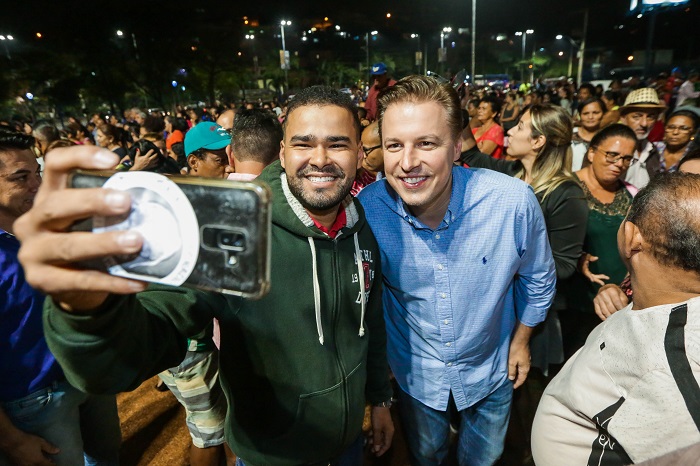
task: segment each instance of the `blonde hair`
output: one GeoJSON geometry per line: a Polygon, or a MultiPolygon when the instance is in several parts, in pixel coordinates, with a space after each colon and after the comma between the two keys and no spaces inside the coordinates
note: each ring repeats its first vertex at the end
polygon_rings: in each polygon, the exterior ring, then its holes
{"type": "Polygon", "coordinates": [[[454,140],[458,140],[462,129],[462,116],[459,98],[453,87],[448,83],[439,83],[435,78],[419,75],[411,75],[401,79],[393,86],[385,89],[378,95],[378,116],[380,137],[382,137],[382,123],[386,109],[392,104],[407,102],[413,103],[436,102],[446,110],[446,123],[454,140]]]}
{"type": "MultiPolygon", "coordinates": [[[[536,194],[543,193],[542,201],[565,181],[575,181],[570,168],[572,164],[572,154],[571,143],[573,128],[572,120],[564,108],[549,104],[536,104],[525,110],[530,112],[531,120],[530,124],[531,138],[534,139],[540,136],[545,136],[545,142],[536,157],[530,173],[530,184],[536,194]]],[[[526,175],[524,167],[516,174],[517,178],[524,180],[526,175]]]]}

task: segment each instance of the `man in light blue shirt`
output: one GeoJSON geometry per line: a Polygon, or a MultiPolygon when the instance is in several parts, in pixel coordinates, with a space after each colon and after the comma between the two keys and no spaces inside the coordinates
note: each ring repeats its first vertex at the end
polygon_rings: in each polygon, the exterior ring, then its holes
{"type": "Polygon", "coordinates": [[[460,414],[458,457],[460,465],[493,465],[501,455],[512,401],[512,391],[524,382],[530,365],[529,340],[533,327],[544,320],[555,292],[556,275],[541,208],[530,187],[521,181],[492,171],[468,169],[453,166],[461,151],[461,116],[458,98],[452,87],[423,76],[409,76],[384,93],[379,100],[379,121],[385,157],[386,178],[367,187],[358,195],[381,250],[389,361],[400,388],[400,410],[413,466],[445,465],[448,449],[449,401],[452,397],[460,414]]]}

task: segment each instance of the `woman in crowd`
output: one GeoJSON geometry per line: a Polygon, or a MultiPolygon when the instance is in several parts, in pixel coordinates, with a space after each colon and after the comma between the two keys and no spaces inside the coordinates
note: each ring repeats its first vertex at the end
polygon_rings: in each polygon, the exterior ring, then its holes
{"type": "Polygon", "coordinates": [[[66,127],[67,138],[73,142],[78,145],[94,145],[94,141],[92,140],[92,136],[87,129],[83,125],[78,122],[71,121],[66,127]]]}
{"type": "Polygon", "coordinates": [[[520,113],[520,109],[516,101],[516,93],[513,91],[511,91],[506,94],[505,99],[505,104],[501,112],[501,116],[500,121],[502,125],[504,132],[509,131],[517,122],[520,113]]]}
{"type": "Polygon", "coordinates": [[[168,134],[166,140],[166,148],[168,155],[172,156],[171,152],[173,143],[184,142],[184,136],[189,128],[186,121],[182,118],[169,115],[165,117],[165,130],[168,134]]]}
{"type": "Polygon", "coordinates": [[[664,127],[664,137],[663,141],[654,143],[660,155],[661,171],[676,171],[680,161],[688,151],[695,134],[698,127],[698,117],[693,111],[682,109],[674,111],[664,127]]]}
{"type": "Polygon", "coordinates": [[[501,108],[499,101],[494,96],[486,96],[481,101],[478,106],[476,114],[481,126],[477,128],[472,128],[472,132],[476,141],[479,150],[483,153],[498,159],[503,157],[504,134],[503,129],[498,123],[497,118],[501,108]]]}
{"type": "MultiPolygon", "coordinates": [[[[588,209],[582,188],[570,172],[572,121],[566,110],[559,106],[538,104],[524,110],[518,124],[509,131],[509,154],[515,161],[497,160],[475,152],[464,157],[462,161],[472,167],[490,168],[516,177],[531,185],[542,207],[557,272],[558,289],[574,275],[582,252],[588,209]]],[[[547,319],[536,331],[531,342],[532,364],[546,375],[550,364],[563,363],[563,352],[556,311],[565,308],[565,300],[559,291],[547,319]]]]}
{"type": "Polygon", "coordinates": [[[573,129],[572,144],[573,157],[572,160],[572,171],[577,171],[581,169],[586,162],[586,155],[591,140],[596,133],[600,130],[602,121],[606,110],[605,104],[600,99],[588,99],[579,103],[577,108],[580,116],[580,126],[573,129]]]}
{"type": "Polygon", "coordinates": [[[602,102],[605,104],[606,111],[601,122],[601,127],[605,127],[611,124],[619,122],[620,118],[620,100],[619,93],[611,90],[606,90],[601,97],[602,102]]]}
{"type": "Polygon", "coordinates": [[[117,154],[121,158],[127,155],[126,142],[128,135],[123,129],[107,123],[104,123],[97,126],[96,141],[99,146],[107,149],[117,154]]]}
{"type": "Polygon", "coordinates": [[[467,102],[466,109],[469,116],[469,122],[471,129],[476,128],[481,125],[481,124],[477,118],[477,110],[480,103],[480,98],[472,98],[467,102]]]}
{"type": "Polygon", "coordinates": [[[600,286],[604,285],[603,280],[620,283],[628,272],[619,255],[617,248],[617,232],[626,215],[636,189],[622,181],[632,161],[637,141],[634,131],[622,124],[614,124],[599,131],[592,139],[586,154],[588,165],[575,173],[582,185],[589,210],[589,214],[584,245],[585,255],[582,259],[581,266],[583,274],[577,274],[567,286],[567,312],[560,313],[565,350],[565,355],[569,357],[584,344],[587,336],[600,321],[594,311],[593,300],[600,286]]]}
{"type": "Polygon", "coordinates": [[[562,86],[557,89],[557,95],[559,99],[559,105],[566,110],[569,115],[573,114],[572,113],[572,104],[571,95],[569,90],[567,86],[562,86]]]}

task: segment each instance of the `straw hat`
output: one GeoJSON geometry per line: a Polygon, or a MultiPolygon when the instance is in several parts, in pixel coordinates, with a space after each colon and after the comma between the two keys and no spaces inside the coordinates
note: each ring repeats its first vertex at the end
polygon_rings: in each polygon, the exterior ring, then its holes
{"type": "Polygon", "coordinates": [[[664,109],[665,105],[659,101],[658,95],[655,89],[651,88],[640,88],[632,91],[628,94],[623,106],[619,108],[622,114],[626,113],[635,109],[656,109],[660,111],[664,109]]]}

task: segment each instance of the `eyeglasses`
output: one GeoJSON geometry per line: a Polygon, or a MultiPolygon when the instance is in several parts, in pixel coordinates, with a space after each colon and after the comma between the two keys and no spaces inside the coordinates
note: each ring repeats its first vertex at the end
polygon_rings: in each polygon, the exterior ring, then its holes
{"type": "Polygon", "coordinates": [[[677,131],[685,133],[691,132],[693,128],[686,126],[669,125],[665,127],[665,131],[668,132],[673,132],[677,131]]]}
{"type": "Polygon", "coordinates": [[[365,156],[369,156],[371,152],[379,148],[381,148],[381,144],[369,148],[362,146],[362,148],[365,154],[365,156]]]}
{"type": "Polygon", "coordinates": [[[632,155],[623,156],[616,152],[611,152],[605,151],[597,147],[592,149],[598,151],[605,155],[605,159],[607,163],[611,164],[615,164],[619,161],[621,161],[623,167],[629,167],[635,160],[632,155]]]}

